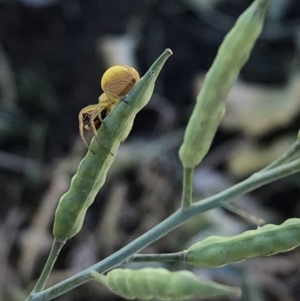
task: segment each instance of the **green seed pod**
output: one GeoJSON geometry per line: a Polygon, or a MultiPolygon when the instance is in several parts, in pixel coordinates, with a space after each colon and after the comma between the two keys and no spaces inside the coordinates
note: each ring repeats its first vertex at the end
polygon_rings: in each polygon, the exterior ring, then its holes
{"type": "Polygon", "coordinates": [[[114,159],[112,154],[116,153],[120,144],[125,140],[131,129],[135,116],[149,101],[152,95],[157,77],[166,61],[172,54],[171,50],[167,49],[154,63],[142,78],[137,82],[132,90],[121,99],[105,120],[105,127],[101,127],[98,133],[99,142],[94,139],[92,140],[91,147],[94,153],[88,152],[86,156],[79,165],[78,170],[72,179],[69,190],[62,196],[56,211],[53,232],[55,238],[59,241],[64,241],[76,235],[80,231],[87,210],[94,200],[95,196],[104,183],[108,171],[114,159]]]}
{"type": "Polygon", "coordinates": [[[183,143],[180,148],[179,155],[183,165],[187,168],[192,168],[201,162],[208,151],[220,122],[225,112],[225,102],[228,93],[235,81],[241,69],[248,59],[255,42],[262,31],[265,15],[270,0],[255,0],[247,10],[240,16],[232,30],[228,33],[221,45],[214,61],[206,76],[203,86],[197,98],[196,104],[186,129],[183,143]]]}
{"type": "Polygon", "coordinates": [[[149,300],[153,298],[164,300],[181,300],[190,299],[197,296],[204,298],[210,298],[218,296],[226,296],[238,298],[241,294],[240,289],[219,284],[211,281],[201,280],[192,273],[188,271],[171,272],[162,268],[145,268],[140,270],[120,269],[115,269],[108,273],[106,278],[105,285],[116,294],[126,299],[134,299],[138,298],[144,300],[149,300]]]}
{"type": "Polygon", "coordinates": [[[185,261],[190,264],[201,267],[219,267],[231,263],[240,261],[245,259],[263,256],[267,256],[282,252],[290,251],[300,245],[300,238],[299,234],[300,230],[300,219],[292,218],[279,225],[275,225],[269,224],[255,230],[251,230],[235,236],[227,237],[211,236],[191,246],[186,252],[187,252],[185,261]]]}

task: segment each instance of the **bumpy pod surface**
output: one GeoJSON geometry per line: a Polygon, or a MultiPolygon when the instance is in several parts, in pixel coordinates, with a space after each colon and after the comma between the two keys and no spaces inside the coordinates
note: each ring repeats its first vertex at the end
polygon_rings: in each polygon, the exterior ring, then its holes
{"type": "Polygon", "coordinates": [[[255,230],[251,230],[235,236],[229,237],[211,236],[191,246],[187,251],[186,262],[195,266],[204,267],[219,267],[231,263],[237,262],[245,259],[263,256],[267,256],[282,252],[290,251],[300,245],[300,219],[292,218],[279,225],[275,225],[269,224],[255,230]]]}
{"type": "Polygon", "coordinates": [[[262,30],[266,11],[270,0],[255,0],[249,8],[240,16],[232,30],[228,33],[221,45],[214,61],[205,78],[203,86],[197,98],[196,104],[185,131],[184,140],[179,152],[180,158],[185,168],[192,168],[201,162],[211,146],[212,141],[220,122],[225,112],[225,103],[228,92],[234,83],[241,69],[246,62],[256,41],[262,30]]]}
{"type": "Polygon", "coordinates": [[[101,86],[104,92],[108,94],[108,96],[119,96],[121,97],[126,95],[140,78],[139,73],[133,68],[129,66],[125,65],[118,65],[110,68],[103,74],[101,81],[101,86]]]}
{"type": "Polygon", "coordinates": [[[241,293],[240,289],[223,285],[210,281],[201,280],[192,273],[188,271],[171,272],[162,268],[145,268],[140,270],[120,269],[115,269],[108,273],[106,279],[106,285],[116,294],[126,299],[134,299],[138,298],[144,300],[148,300],[155,298],[162,300],[181,300],[190,299],[194,297],[211,298],[218,296],[222,296],[239,297],[241,293]]]}
{"type": "Polygon", "coordinates": [[[61,198],[55,214],[53,233],[55,237],[58,241],[64,241],[72,237],[78,233],[82,227],[86,211],[93,202],[97,193],[104,183],[108,171],[114,159],[112,154],[116,154],[121,142],[125,140],[131,130],[134,119],[136,115],[149,101],[153,93],[155,82],[164,64],[172,53],[168,48],[154,63],[141,79],[135,84],[132,90],[123,97],[123,101],[119,101],[105,120],[106,127],[100,127],[98,134],[99,142],[94,139],[92,140],[91,147],[94,153],[89,152],[81,162],[76,173],[72,179],[71,184],[69,189],[61,198]]]}

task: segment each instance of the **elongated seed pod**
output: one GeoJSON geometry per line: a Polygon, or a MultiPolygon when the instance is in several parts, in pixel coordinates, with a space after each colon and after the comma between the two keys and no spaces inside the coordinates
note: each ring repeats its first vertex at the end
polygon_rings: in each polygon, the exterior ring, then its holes
{"type": "Polygon", "coordinates": [[[95,196],[104,183],[108,171],[114,159],[112,154],[116,153],[121,142],[125,140],[131,130],[132,124],[137,113],[147,104],[151,97],[153,92],[156,79],[168,57],[173,53],[168,48],[154,63],[142,78],[135,84],[134,88],[119,101],[115,107],[105,120],[105,127],[100,127],[98,132],[99,142],[94,139],[92,140],[91,147],[94,153],[89,152],[81,162],[76,173],[72,179],[71,184],[69,189],[61,198],[55,214],[53,233],[55,237],[58,241],[64,241],[72,237],[80,231],[87,210],[94,200],[95,196]]]}
{"type": "Polygon", "coordinates": [[[171,272],[162,268],[145,268],[140,270],[120,269],[115,269],[108,273],[106,277],[106,286],[116,294],[126,299],[134,299],[138,298],[144,300],[148,300],[155,298],[162,300],[181,300],[190,299],[194,297],[210,298],[218,296],[228,296],[237,298],[242,294],[239,288],[222,285],[211,281],[203,280],[197,277],[192,273],[188,271],[171,272]]]}
{"type": "Polygon", "coordinates": [[[292,218],[279,225],[275,225],[269,224],[255,230],[251,230],[235,236],[227,237],[211,236],[193,245],[187,250],[186,261],[190,264],[201,267],[217,267],[250,258],[273,255],[277,253],[290,251],[300,245],[300,219],[292,218]]]}
{"type": "Polygon", "coordinates": [[[205,78],[203,86],[197,98],[196,104],[185,131],[184,140],[179,152],[180,158],[185,168],[192,168],[201,162],[211,146],[212,141],[220,122],[225,112],[225,101],[228,93],[235,81],[241,69],[247,61],[254,44],[262,30],[266,11],[270,0],[255,0],[249,8],[240,16],[232,30],[228,33],[221,45],[214,61],[205,78]]]}

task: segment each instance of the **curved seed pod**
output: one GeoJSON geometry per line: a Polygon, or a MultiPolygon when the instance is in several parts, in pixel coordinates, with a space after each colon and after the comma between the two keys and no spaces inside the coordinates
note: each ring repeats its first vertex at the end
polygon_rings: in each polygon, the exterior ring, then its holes
{"type": "Polygon", "coordinates": [[[133,68],[129,66],[125,65],[119,65],[109,68],[103,75],[101,81],[101,86],[103,90],[108,96],[108,97],[113,96],[125,96],[132,88],[135,84],[140,78],[139,73],[133,68]]]}
{"type": "Polygon", "coordinates": [[[197,102],[189,121],[185,133],[183,143],[178,154],[185,168],[192,168],[201,162],[209,149],[219,124],[225,112],[225,101],[228,93],[235,81],[241,69],[247,61],[254,44],[262,30],[266,11],[270,0],[255,0],[249,8],[240,16],[232,30],[228,33],[220,47],[217,56],[207,74],[202,88],[197,98],[197,102]]]}
{"type": "Polygon", "coordinates": [[[104,183],[108,171],[114,159],[112,154],[116,153],[121,142],[125,140],[131,130],[132,124],[137,113],[147,104],[151,97],[153,92],[156,79],[166,61],[172,53],[168,48],[154,63],[142,78],[135,84],[134,88],[119,101],[109,115],[106,117],[105,122],[106,127],[100,127],[98,134],[99,142],[94,139],[92,140],[91,147],[94,153],[88,152],[80,164],[77,172],[72,179],[71,184],[69,189],[61,198],[55,214],[53,233],[55,237],[58,241],[64,241],[76,235],[80,231],[87,210],[94,200],[95,196],[104,183]]]}
{"type": "Polygon", "coordinates": [[[191,246],[186,252],[187,252],[185,261],[195,266],[204,267],[217,267],[249,258],[271,255],[282,252],[286,252],[295,248],[300,245],[300,219],[292,218],[279,225],[275,225],[269,224],[255,230],[251,230],[235,236],[227,237],[211,236],[191,246]]]}
{"type": "Polygon", "coordinates": [[[107,274],[105,284],[116,294],[126,299],[133,299],[138,298],[144,300],[149,300],[153,298],[157,298],[161,300],[181,300],[190,299],[194,297],[210,298],[218,296],[228,296],[238,298],[241,294],[240,289],[223,285],[210,281],[202,280],[189,271],[185,271],[171,272],[162,268],[145,268],[140,270],[120,269],[115,269],[107,274]]]}

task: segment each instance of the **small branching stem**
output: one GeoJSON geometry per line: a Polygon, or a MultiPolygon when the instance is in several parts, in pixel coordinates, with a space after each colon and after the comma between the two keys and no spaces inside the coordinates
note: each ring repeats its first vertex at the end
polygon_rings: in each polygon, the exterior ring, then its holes
{"type": "Polygon", "coordinates": [[[265,221],[261,218],[243,210],[239,208],[234,205],[227,202],[224,202],[222,205],[223,208],[241,217],[258,226],[259,226],[265,223],[265,221]]]}
{"type": "Polygon", "coordinates": [[[69,291],[91,280],[90,271],[96,271],[99,273],[103,273],[125,262],[131,257],[152,243],[176,228],[191,218],[199,214],[220,206],[225,202],[230,202],[238,196],[251,191],[266,184],[296,173],[300,171],[300,159],[298,158],[289,163],[270,169],[259,172],[245,180],[215,195],[194,203],[188,208],[184,210],[178,210],[166,219],[156,226],[115,253],[85,270],[41,292],[32,295],[26,300],[35,301],[48,301],[69,291]]]}
{"type": "Polygon", "coordinates": [[[263,171],[272,169],[292,160],[298,153],[299,155],[300,147],[300,141],[297,139],[291,146],[287,151],[274,161],[259,172],[263,172],[263,171]]]}
{"type": "Polygon", "coordinates": [[[183,186],[182,199],[182,203],[181,208],[184,209],[185,209],[191,206],[192,204],[193,183],[193,180],[194,168],[188,168],[184,167],[184,169],[183,174],[184,172],[183,181],[183,186]]]}
{"type": "Polygon", "coordinates": [[[129,261],[130,262],[185,262],[185,255],[186,251],[180,251],[180,252],[161,254],[137,254],[132,257],[129,261]]]}
{"type": "Polygon", "coordinates": [[[32,293],[37,293],[43,290],[51,272],[58,256],[61,250],[65,243],[57,240],[54,240],[53,244],[46,263],[42,272],[34,288],[32,293]]]}

